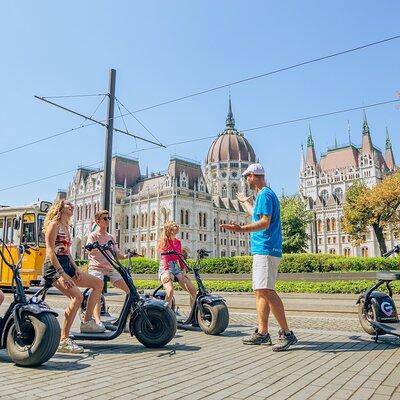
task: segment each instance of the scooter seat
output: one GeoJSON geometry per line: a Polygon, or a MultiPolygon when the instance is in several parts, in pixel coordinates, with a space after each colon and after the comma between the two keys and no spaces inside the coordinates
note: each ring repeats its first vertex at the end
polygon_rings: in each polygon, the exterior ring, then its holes
{"type": "Polygon", "coordinates": [[[379,271],[381,272],[377,272],[377,279],[382,280],[391,281],[396,280],[400,280],[400,272],[384,271],[379,271]]]}

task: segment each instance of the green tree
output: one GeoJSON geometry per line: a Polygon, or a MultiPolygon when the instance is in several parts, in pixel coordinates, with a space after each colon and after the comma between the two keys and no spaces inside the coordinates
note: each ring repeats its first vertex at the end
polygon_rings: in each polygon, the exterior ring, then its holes
{"type": "Polygon", "coordinates": [[[310,223],[312,216],[306,209],[306,204],[297,196],[284,196],[280,199],[281,213],[282,232],[283,238],[283,253],[296,253],[305,252],[307,248],[307,241],[310,237],[306,232],[307,225],[310,223]]]}
{"type": "Polygon", "coordinates": [[[384,234],[385,230],[398,234],[400,230],[400,171],[395,174],[388,176],[381,182],[372,188],[368,188],[363,182],[357,182],[350,187],[346,193],[346,199],[343,212],[343,228],[345,232],[349,234],[353,243],[358,245],[364,242],[369,227],[372,227],[378,241],[381,254],[383,254],[387,251],[384,234]]]}

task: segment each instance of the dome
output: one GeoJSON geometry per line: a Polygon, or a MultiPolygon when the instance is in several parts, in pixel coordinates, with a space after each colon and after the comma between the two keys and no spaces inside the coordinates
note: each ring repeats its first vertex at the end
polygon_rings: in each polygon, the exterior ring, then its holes
{"type": "Polygon", "coordinates": [[[243,134],[236,130],[231,105],[231,99],[229,99],[229,108],[226,123],[226,128],[212,143],[208,152],[207,159],[207,163],[214,163],[230,161],[241,161],[256,162],[256,158],[254,150],[243,134]]]}

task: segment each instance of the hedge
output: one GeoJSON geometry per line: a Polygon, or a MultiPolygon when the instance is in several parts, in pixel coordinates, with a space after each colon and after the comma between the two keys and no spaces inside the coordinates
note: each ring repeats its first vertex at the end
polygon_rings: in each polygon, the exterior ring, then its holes
{"type": "MultiPolygon", "coordinates": [[[[356,257],[349,257],[319,254],[285,254],[282,259],[279,269],[280,272],[287,273],[318,272],[353,271],[400,270],[400,257],[396,258],[388,258],[378,257],[374,258],[356,257]]],[[[252,256],[237,256],[235,257],[209,258],[201,260],[201,271],[204,273],[217,273],[221,274],[236,273],[251,273],[252,256]]],[[[159,265],[159,261],[149,259],[137,258],[132,260],[133,270],[134,274],[157,273],[159,265]]],[[[189,265],[193,265],[194,260],[188,260],[189,265]]],[[[125,266],[128,263],[124,261],[125,266]]]]}
{"type": "MultiPolygon", "coordinates": [[[[400,270],[400,257],[385,258],[381,257],[370,258],[362,257],[348,257],[323,254],[284,254],[278,270],[283,273],[321,272],[354,271],[400,270]]],[[[233,273],[251,273],[252,256],[237,256],[235,257],[206,258],[201,261],[201,272],[206,273],[226,274],[233,273]]],[[[157,273],[159,266],[159,261],[157,260],[142,258],[132,258],[133,273],[138,274],[152,274],[157,273]]],[[[76,260],[78,266],[85,267],[88,262],[85,260],[76,260]]],[[[188,265],[193,265],[195,260],[188,260],[188,265]]],[[[127,260],[123,260],[123,264],[127,265],[127,260]]]]}
{"type": "MultiPolygon", "coordinates": [[[[365,292],[375,281],[362,280],[358,281],[328,281],[316,282],[294,281],[278,281],[276,285],[276,291],[283,293],[320,293],[333,294],[337,293],[344,294],[357,294],[365,292]]],[[[252,292],[251,281],[216,281],[205,281],[204,283],[207,289],[216,292],[252,292]]],[[[156,280],[135,280],[136,286],[140,289],[153,290],[161,284],[156,280]]],[[[400,280],[392,283],[393,292],[400,295],[400,280]]],[[[177,291],[182,289],[176,284],[174,284],[177,291]]],[[[383,287],[379,289],[383,291],[383,287]]]]}

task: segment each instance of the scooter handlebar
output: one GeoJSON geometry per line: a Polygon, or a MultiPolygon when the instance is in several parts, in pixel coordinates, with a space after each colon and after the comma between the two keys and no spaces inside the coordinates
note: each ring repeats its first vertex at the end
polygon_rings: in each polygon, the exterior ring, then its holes
{"type": "Polygon", "coordinates": [[[393,254],[395,253],[399,254],[400,252],[400,245],[396,245],[394,248],[387,252],[383,254],[383,257],[388,257],[393,254]]]}

